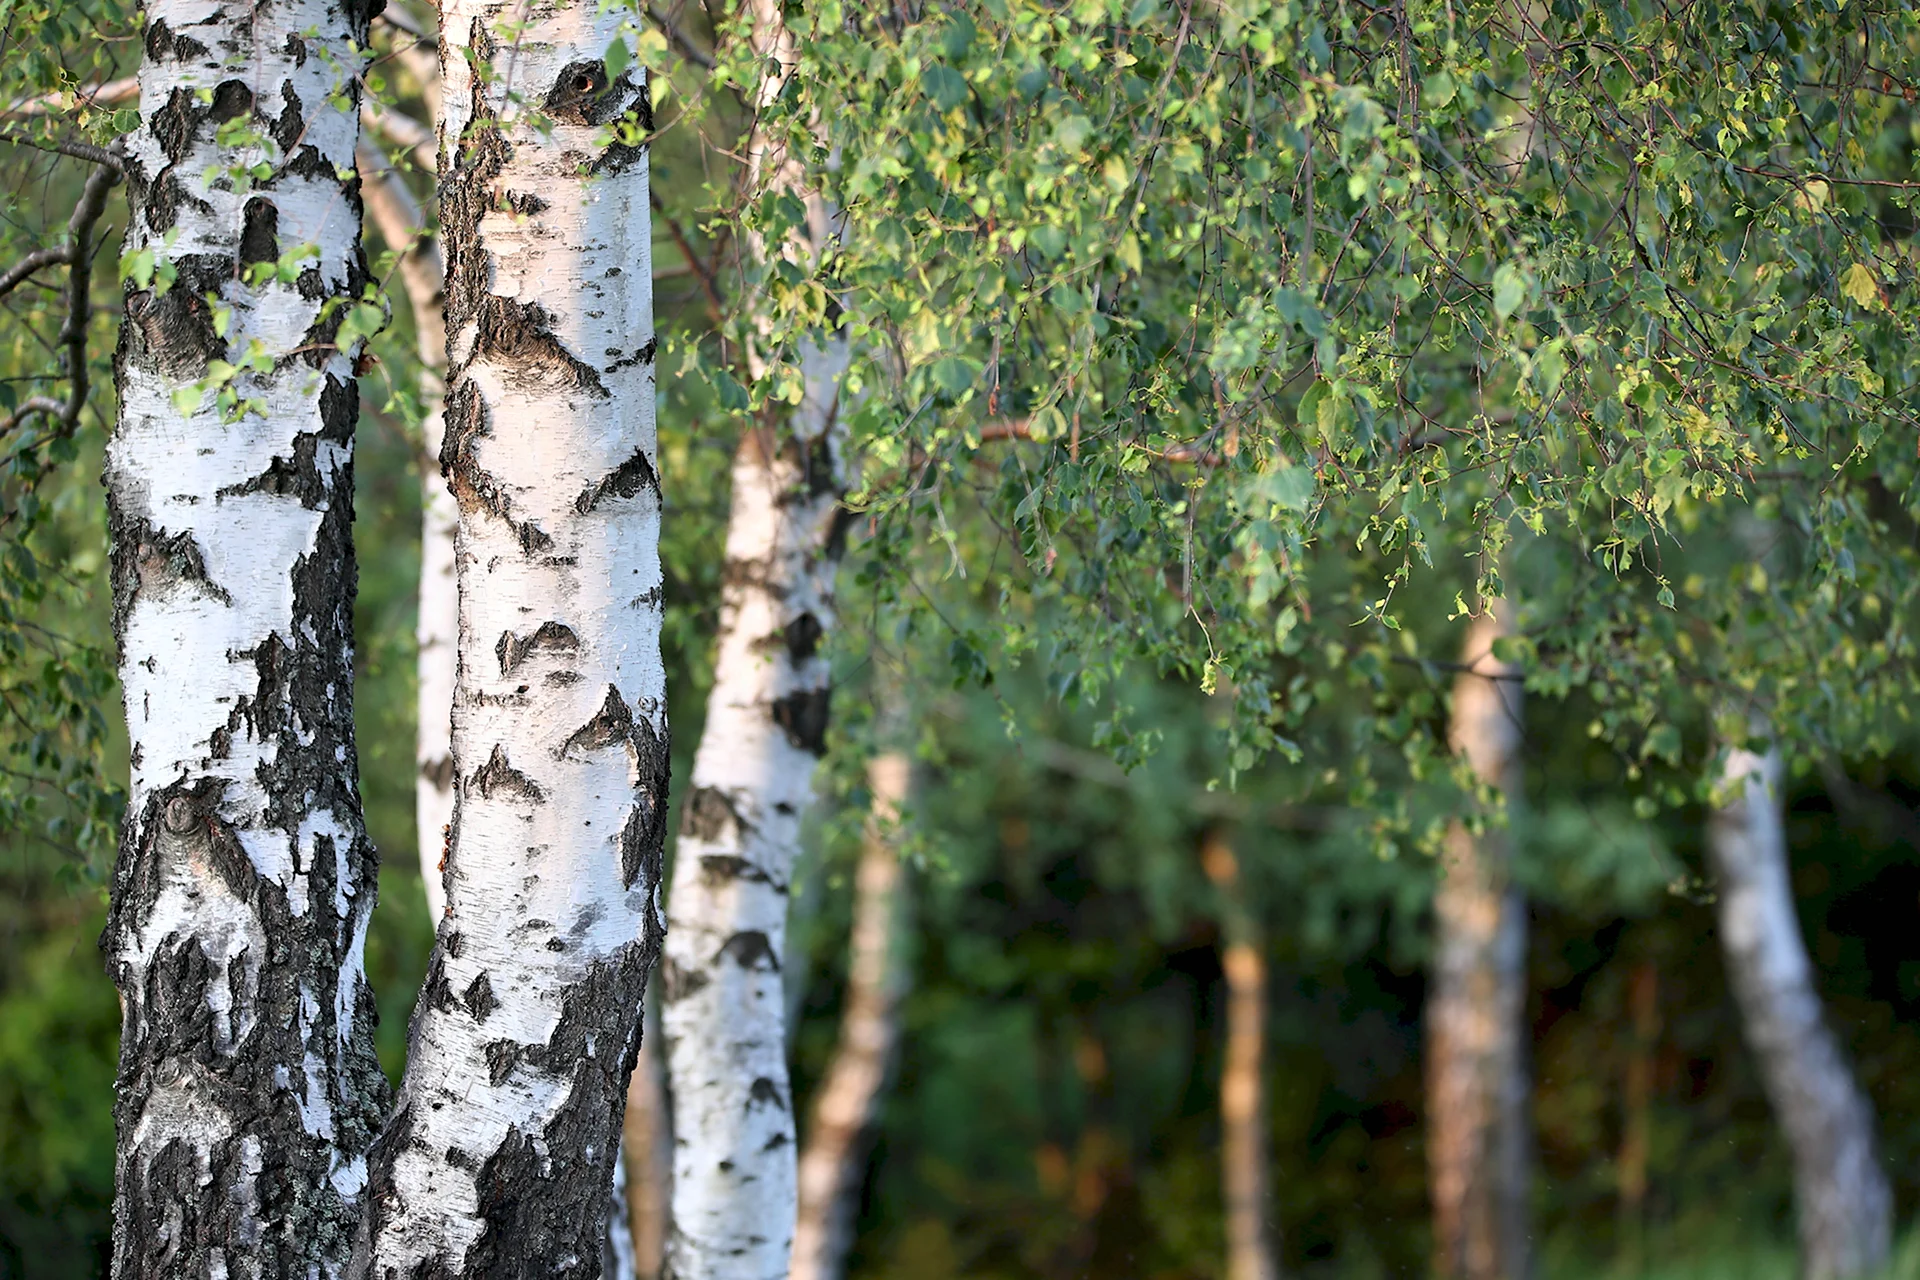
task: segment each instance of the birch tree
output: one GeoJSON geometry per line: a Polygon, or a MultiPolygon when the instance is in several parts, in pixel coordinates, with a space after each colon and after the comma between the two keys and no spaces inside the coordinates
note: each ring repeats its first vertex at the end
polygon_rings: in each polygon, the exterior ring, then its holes
{"type": "Polygon", "coordinates": [[[668,769],[658,550],[661,493],[656,471],[646,135],[652,124],[644,78],[601,60],[618,35],[619,14],[539,4],[505,34],[487,5],[461,2],[442,8],[442,206],[449,368],[443,465],[459,510],[455,549],[460,603],[452,737],[455,813],[446,854],[447,906],[412,1029],[407,1076],[379,1153],[364,1253],[374,1276],[601,1273],[624,1093],[638,1047],[640,999],[661,938],[658,892],[668,769]]]}
{"type": "Polygon", "coordinates": [[[1228,1280],[1277,1280],[1279,1269],[1269,1226],[1269,1173],[1266,1137],[1265,1034],[1267,990],[1266,959],[1252,915],[1240,896],[1244,892],[1234,851],[1221,831],[1209,830],[1202,848],[1202,868],[1220,894],[1224,940],[1220,958],[1227,988],[1227,1042],[1220,1088],[1221,1126],[1221,1173],[1225,1202],[1228,1280]]]}
{"type": "Polygon", "coordinates": [[[123,1001],[114,1254],[115,1275],[339,1276],[368,1179],[367,1156],[388,1092],[372,1049],[372,1005],[361,954],[374,897],[374,859],[358,801],[352,718],[352,448],[358,405],[347,320],[363,321],[355,104],[367,15],[359,5],[297,0],[257,10],[212,0],[156,0],[148,9],[139,81],[140,128],[125,139],[131,220],[126,235],[125,317],[116,363],[120,410],[106,462],[117,639],[131,746],[131,788],[103,948],[123,1001]]]}
{"type": "MultiPolygon", "coordinates": [[[[1427,1005],[1427,1144],[1434,1218],[1434,1273],[1459,1280],[1517,1280],[1529,1274],[1527,1081],[1524,1054],[1526,915],[1524,900],[1511,882],[1511,852],[1508,831],[1490,826],[1477,831],[1457,819],[1446,834],[1442,875],[1435,901],[1434,961],[1427,1005]]],[[[1465,757],[1477,781],[1514,806],[1520,797],[1521,687],[1517,668],[1494,655],[1495,642],[1512,633],[1508,605],[1490,600],[1469,625],[1452,703],[1451,746],[1465,757]]]]}
{"type": "MultiPolygon", "coordinates": [[[[796,1212],[796,1135],[787,1063],[782,971],[790,881],[827,722],[830,672],[823,646],[831,630],[841,494],[840,376],[848,364],[846,343],[834,338],[804,344],[798,358],[798,402],[747,427],[734,458],[714,680],[677,847],[662,990],[675,1154],[667,1269],[680,1280],[758,1280],[787,1273],[796,1212]]],[[[808,186],[802,159],[768,123],[798,61],[777,0],[754,0],[751,44],[763,70],[755,92],[759,118],[748,141],[748,190],[792,196],[805,210],[805,223],[784,243],[749,237],[749,254],[762,270],[783,256],[805,263],[825,251],[831,233],[829,208],[808,186]]],[[[748,359],[756,382],[768,375],[771,350],[755,345],[748,359]]]]}
{"type": "Polygon", "coordinates": [[[1795,910],[1779,789],[1782,770],[1780,750],[1731,744],[1722,752],[1716,804],[1708,830],[1708,850],[1718,885],[1716,909],[1729,980],[1768,1097],[1792,1155],[1802,1274],[1809,1280],[1838,1280],[1874,1273],[1888,1261],[1892,1229],[1892,1196],[1877,1153],[1871,1105],[1854,1079],[1838,1041],[1823,1020],[1819,995],[1795,910]]]}
{"type": "Polygon", "coordinates": [[[904,752],[893,750],[877,755],[867,767],[873,807],[855,873],[855,896],[847,988],[838,1045],[812,1107],[811,1124],[798,1161],[798,1205],[790,1280],[839,1280],[844,1275],[866,1162],[867,1142],[899,1038],[899,1005],[906,979],[900,955],[905,871],[893,843],[911,779],[911,762],[904,752]]]}
{"type": "Polygon", "coordinates": [[[437,925],[446,907],[441,864],[452,818],[451,713],[456,672],[457,594],[454,541],[458,510],[441,470],[446,352],[444,312],[444,267],[437,239],[427,230],[425,215],[399,173],[375,149],[363,144],[359,151],[366,208],[383,241],[398,257],[397,267],[413,319],[419,365],[418,383],[422,408],[422,488],[421,561],[417,622],[416,826],[420,867],[431,918],[437,925]]]}

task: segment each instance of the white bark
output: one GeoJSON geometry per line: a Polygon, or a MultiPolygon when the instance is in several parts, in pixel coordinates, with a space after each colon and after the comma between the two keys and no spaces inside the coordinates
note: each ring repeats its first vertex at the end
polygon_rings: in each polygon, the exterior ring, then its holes
{"type": "Polygon", "coordinates": [[[455,680],[458,613],[454,545],[458,509],[441,471],[446,354],[444,314],[444,266],[436,239],[427,231],[424,215],[399,174],[364,143],[360,153],[367,211],[388,248],[400,254],[399,271],[414,320],[420,366],[419,384],[423,413],[421,570],[416,631],[417,647],[416,819],[418,856],[430,914],[437,928],[446,904],[442,865],[453,808],[451,718],[455,680]]]}
{"type": "Polygon", "coordinates": [[[1871,1105],[1857,1086],[1839,1044],[1823,1020],[1819,996],[1794,905],[1779,789],[1781,762],[1777,751],[1726,750],[1720,782],[1721,801],[1710,823],[1709,850],[1719,885],[1718,920],[1730,981],[1766,1090],[1792,1153],[1803,1273],[1810,1280],[1835,1280],[1874,1272],[1885,1263],[1890,1249],[1892,1202],[1886,1176],[1877,1158],[1871,1105]]]}
{"type": "MultiPolygon", "coordinates": [[[[1507,830],[1492,826],[1478,834],[1457,821],[1447,835],[1444,870],[1435,902],[1435,956],[1427,1010],[1427,1141],[1434,1214],[1436,1276],[1475,1280],[1517,1280],[1529,1274],[1528,1181],[1528,1087],[1525,1059],[1526,908],[1510,879],[1511,850],[1507,830]]],[[[1451,735],[1453,749],[1464,753],[1480,781],[1503,792],[1510,807],[1520,798],[1521,688],[1518,669],[1493,657],[1494,641],[1511,632],[1506,603],[1496,600],[1472,621],[1465,644],[1462,672],[1454,689],[1451,735]]]]}
{"type": "Polygon", "coordinates": [[[458,505],[459,662],[452,736],[456,809],[447,854],[448,903],[413,1026],[403,1096],[378,1153],[367,1256],[378,1278],[600,1275],[623,1098],[640,1036],[636,1012],[660,940],[659,865],[668,765],[660,638],[661,602],[646,151],[608,138],[605,126],[625,119],[650,129],[645,86],[626,73],[609,83],[600,56],[617,34],[621,13],[539,2],[518,10],[512,35],[488,26],[503,19],[486,0],[449,0],[442,10],[442,236],[446,257],[449,370],[443,462],[458,505]]]}
{"type": "Polygon", "coordinates": [[[891,750],[872,759],[868,773],[873,799],[871,817],[855,879],[855,899],[846,1000],[836,1052],[815,1099],[807,1141],[798,1162],[798,1213],[789,1280],[841,1280],[851,1245],[866,1161],[867,1141],[899,1040],[899,1003],[904,992],[906,971],[901,962],[900,943],[904,870],[894,848],[894,831],[909,788],[911,766],[906,754],[891,750]]]}
{"type": "Polygon", "coordinates": [[[104,947],[123,1001],[114,1275],[337,1276],[343,1266],[387,1089],[372,1051],[373,1004],[361,964],[376,864],[360,811],[352,720],[352,446],[358,406],[352,352],[336,350],[323,306],[358,297],[365,281],[355,180],[356,86],[367,22],[358,6],[289,0],[260,9],[219,0],[151,0],[139,74],[141,127],[125,139],[131,212],[125,248],[177,273],[170,289],[129,280],[117,370],[120,410],[106,465],[113,550],[114,617],[131,745],[131,788],[104,947]],[[211,391],[195,394],[215,359],[237,364],[252,349],[269,359],[230,381],[240,406],[230,422],[211,391]],[[247,283],[248,266],[287,258],[309,246],[297,283],[247,283]],[[226,172],[262,162],[271,174],[239,189],[226,172]]]}
{"type": "MultiPolygon", "coordinates": [[[[778,429],[748,428],[735,457],[715,676],[675,861],[663,988],[675,1150],[668,1270],[677,1280],[768,1280],[788,1272],[796,1210],[795,1129],[788,1078],[782,976],[789,886],[828,711],[828,663],[819,646],[831,628],[841,475],[838,382],[848,362],[844,342],[804,352],[804,398],[778,429]]],[[[805,254],[825,244],[830,222],[823,202],[801,189],[801,166],[757,130],[748,145],[754,188],[792,191],[808,203],[811,243],[778,247],[782,253],[805,254]]],[[[763,108],[772,102],[797,59],[776,0],[755,0],[753,39],[770,68],[758,94],[763,108]]]]}

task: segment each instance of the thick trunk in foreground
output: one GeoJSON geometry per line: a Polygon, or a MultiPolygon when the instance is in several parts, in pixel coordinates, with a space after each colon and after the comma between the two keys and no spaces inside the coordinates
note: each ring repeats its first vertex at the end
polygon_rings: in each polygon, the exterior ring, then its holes
{"type": "Polygon", "coordinates": [[[1222,1136],[1221,1167],[1227,1226],[1227,1280],[1275,1280],[1280,1271],[1268,1226],[1269,1200],[1264,1061],[1267,984],[1266,962],[1253,916],[1242,900],[1237,860],[1222,832],[1209,832],[1202,850],[1203,869],[1220,892],[1225,945],[1221,957],[1227,990],[1226,1049],[1220,1089],[1222,1136]]]}
{"type": "MultiPolygon", "coordinates": [[[[822,645],[832,626],[839,504],[843,486],[837,409],[847,347],[838,341],[803,352],[804,397],[779,426],[750,427],[735,456],[715,674],[676,856],[662,989],[675,1149],[668,1270],[678,1280],[770,1280],[787,1274],[796,1212],[795,1128],[787,1067],[782,962],[790,881],[828,715],[830,670],[822,645]]],[[[829,236],[825,206],[801,189],[801,165],[757,131],[749,142],[751,185],[802,197],[809,214],[808,244],[752,248],[756,254],[817,252],[829,236]]],[[[763,109],[773,102],[797,61],[776,0],[755,0],[753,40],[769,68],[758,95],[763,109]]]]}
{"type": "Polygon", "coordinates": [[[124,1005],[117,1101],[115,1276],[336,1277],[347,1256],[387,1088],[372,1050],[373,1005],[360,957],[375,894],[375,858],[360,813],[352,716],[352,450],[358,405],[352,353],[336,350],[323,305],[361,296],[360,202],[353,167],[364,12],[315,0],[293,0],[258,10],[195,0],[153,0],[139,78],[142,126],[127,137],[130,219],[125,250],[155,259],[153,287],[129,279],[116,369],[121,409],[107,458],[115,626],[131,744],[131,787],[103,947],[124,1005]],[[238,363],[257,342],[267,368],[237,374],[233,418],[201,384],[214,360],[238,363]],[[248,269],[311,248],[296,282],[247,282],[248,269]],[[237,192],[224,171],[262,163],[271,175],[237,192]]]}
{"type": "Polygon", "coordinates": [[[868,772],[873,798],[871,820],[856,871],[854,912],[846,1000],[836,1052],[815,1100],[809,1134],[798,1165],[798,1210],[790,1280],[840,1280],[851,1243],[865,1166],[866,1144],[899,1037],[899,1004],[906,976],[899,955],[904,870],[896,853],[891,828],[897,822],[908,791],[911,765],[904,753],[888,752],[872,760],[868,772]]]}
{"type": "Polygon", "coordinates": [[[1854,1080],[1837,1040],[1823,1021],[1819,997],[1794,906],[1778,787],[1781,770],[1779,754],[1729,749],[1721,777],[1722,802],[1710,821],[1709,850],[1719,884],[1718,913],[1720,936],[1746,1039],[1755,1056],[1770,1101],[1792,1152],[1803,1274],[1809,1280],[1837,1280],[1873,1272],[1887,1261],[1891,1234],[1891,1195],[1876,1153],[1872,1108],[1854,1080]]]}
{"type": "Polygon", "coordinates": [[[619,12],[535,4],[510,34],[489,28],[498,8],[479,0],[451,0],[442,7],[443,153],[440,169],[450,355],[443,462],[458,505],[459,663],[452,738],[456,808],[447,854],[448,902],[413,1023],[403,1096],[375,1154],[369,1259],[377,1278],[600,1275],[625,1089],[638,1046],[641,995],[659,943],[658,887],[668,763],[660,634],[661,606],[646,151],[604,135],[610,123],[648,128],[646,88],[627,73],[609,83],[600,58],[622,23],[619,12]]]}
{"type": "MultiPolygon", "coordinates": [[[[1522,1280],[1529,1272],[1528,1088],[1524,1047],[1526,916],[1524,900],[1511,884],[1509,831],[1492,823],[1479,834],[1457,821],[1446,837],[1444,868],[1435,903],[1435,957],[1427,1010],[1427,1139],[1435,1237],[1434,1272],[1451,1280],[1522,1280]]],[[[1518,670],[1492,656],[1493,642],[1510,631],[1504,602],[1494,602],[1470,625],[1452,705],[1452,747],[1465,754],[1477,778],[1517,805],[1520,796],[1521,690],[1518,670]]]]}
{"type": "Polygon", "coordinates": [[[367,145],[360,148],[368,213],[389,248],[400,255],[399,269],[414,321],[420,365],[419,388],[422,407],[422,515],[421,570],[416,631],[417,647],[416,819],[419,861],[431,918],[437,927],[446,902],[442,862],[453,809],[451,719],[455,680],[458,615],[454,546],[458,509],[439,465],[443,437],[444,377],[447,353],[444,319],[444,267],[436,239],[426,232],[424,216],[399,174],[367,145]]]}

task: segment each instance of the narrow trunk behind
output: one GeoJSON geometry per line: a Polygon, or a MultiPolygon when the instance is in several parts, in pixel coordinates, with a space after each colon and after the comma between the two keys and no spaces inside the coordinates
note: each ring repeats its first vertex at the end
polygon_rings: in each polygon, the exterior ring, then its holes
{"type": "MultiPolygon", "coordinates": [[[[830,669],[823,646],[831,630],[843,489],[838,382],[848,363],[845,341],[833,340],[801,352],[802,403],[746,429],[734,460],[715,674],[676,854],[662,989],[675,1151],[667,1270],[678,1280],[764,1280],[785,1275],[790,1262],[796,1211],[795,1127],[786,1058],[785,997],[782,975],[790,882],[828,717],[830,669]]],[[[824,250],[831,234],[829,212],[817,194],[806,192],[799,160],[757,127],[749,140],[749,189],[793,194],[807,207],[808,230],[793,243],[769,246],[749,235],[748,251],[762,263],[784,254],[803,260],[824,250]]],[[[751,38],[767,69],[756,95],[762,111],[772,108],[798,61],[777,0],[753,0],[751,38]]],[[[769,353],[749,353],[756,378],[769,353]]]]}
{"type": "Polygon", "coordinates": [[[892,829],[907,798],[911,765],[904,753],[889,752],[872,760],[868,772],[873,798],[871,820],[857,869],[847,992],[837,1050],[814,1103],[811,1125],[798,1167],[798,1211],[790,1280],[841,1280],[858,1210],[870,1132],[899,1037],[899,1005],[906,975],[899,956],[904,870],[894,848],[892,829]]]}
{"type": "Polygon", "coordinates": [[[414,321],[420,365],[419,389],[422,406],[422,517],[421,566],[416,632],[417,646],[416,819],[419,861],[431,918],[437,927],[446,907],[442,864],[452,813],[451,714],[455,682],[458,611],[454,548],[458,509],[441,471],[446,343],[444,316],[444,268],[437,240],[426,233],[424,215],[399,174],[367,145],[360,148],[368,211],[387,247],[400,254],[399,269],[414,321]]]}
{"type": "MultiPolygon", "coordinates": [[[[1443,872],[1435,903],[1435,954],[1427,1010],[1427,1140],[1434,1218],[1436,1275],[1454,1280],[1520,1280],[1529,1275],[1529,1132],[1525,1042],[1526,912],[1524,900],[1511,884],[1509,831],[1494,820],[1479,833],[1458,820],[1447,834],[1443,872]]],[[[1455,751],[1464,753],[1479,781],[1502,792],[1511,806],[1520,799],[1521,691],[1518,669],[1493,657],[1493,643],[1510,629],[1504,602],[1492,602],[1470,625],[1453,698],[1451,741],[1455,751]]]]}
{"type": "Polygon", "coordinates": [[[1887,1179],[1877,1155],[1871,1106],[1858,1087],[1836,1039],[1823,1020],[1819,996],[1795,911],[1778,787],[1782,765],[1776,751],[1761,755],[1738,747],[1727,751],[1721,781],[1723,800],[1710,821],[1709,850],[1719,884],[1718,915],[1721,940],[1746,1039],[1757,1060],[1768,1096],[1792,1152],[1803,1274],[1810,1280],[1836,1280],[1870,1273],[1886,1263],[1890,1247],[1892,1203],[1887,1179]]]}
{"type": "Polygon", "coordinates": [[[354,353],[334,346],[342,302],[358,301],[365,279],[354,154],[365,14],[359,6],[292,0],[258,9],[201,0],[152,0],[139,73],[141,128],[126,136],[131,272],[116,363],[120,415],[107,454],[114,620],[131,747],[131,785],[103,948],[124,1004],[116,1119],[115,1276],[336,1277],[345,1263],[387,1090],[372,1047],[373,1003],[361,957],[375,892],[375,861],[358,800],[352,700],[354,353]]]}
{"type": "Polygon", "coordinates": [[[1269,1172],[1266,1133],[1265,1027],[1267,1006],[1267,965],[1255,918],[1245,903],[1236,855],[1222,832],[1209,831],[1202,849],[1202,868],[1219,891],[1223,940],[1221,962],[1227,989],[1225,1054],[1220,1089],[1222,1138],[1221,1169],[1227,1224],[1227,1280],[1276,1280],[1279,1270],[1275,1244],[1269,1226],[1269,1172]]]}
{"type": "Polygon", "coordinates": [[[599,1276],[622,1109],[640,1032],[637,1010],[660,939],[658,896],[668,765],[661,630],[647,153],[608,129],[650,130],[646,85],[629,71],[609,80],[600,55],[618,35],[620,12],[540,3],[517,11],[511,31],[486,0],[448,0],[442,10],[443,151],[440,166],[450,368],[443,461],[458,506],[459,663],[451,744],[456,808],[447,850],[447,906],[413,1023],[403,1096],[376,1153],[368,1256],[375,1277],[599,1276]]]}

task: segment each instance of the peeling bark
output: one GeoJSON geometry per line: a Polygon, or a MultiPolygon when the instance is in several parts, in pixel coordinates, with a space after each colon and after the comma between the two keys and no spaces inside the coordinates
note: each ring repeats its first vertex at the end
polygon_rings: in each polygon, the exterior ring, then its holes
{"type": "Polygon", "coordinates": [[[1792,1153],[1803,1276],[1810,1280],[1837,1280],[1876,1272],[1888,1260],[1893,1200],[1877,1153],[1871,1105],[1856,1083],[1838,1041],[1824,1022],[1819,996],[1794,905],[1779,788],[1782,764],[1777,749],[1760,754],[1743,747],[1725,751],[1720,782],[1721,797],[1709,827],[1709,852],[1719,884],[1718,921],[1731,986],[1772,1107],[1792,1153]]]}
{"type": "MultiPolygon", "coordinates": [[[[1435,957],[1426,1013],[1428,1049],[1426,1093],[1430,1182],[1434,1211],[1435,1275],[1462,1280],[1520,1280],[1530,1274],[1528,1087],[1524,1043],[1526,919],[1525,901],[1511,884],[1509,832],[1493,825],[1477,834],[1458,820],[1447,834],[1444,871],[1435,900],[1435,957]]],[[[1517,805],[1520,796],[1521,690],[1517,669],[1493,657],[1493,642],[1512,631],[1505,602],[1495,601],[1470,625],[1453,699],[1452,746],[1465,754],[1478,779],[1517,805]]]]}
{"type": "MultiPolygon", "coordinates": [[[[715,675],[676,859],[663,986],[675,1153],[668,1272],[679,1280],[771,1280],[788,1272],[796,1210],[795,1127],[788,1079],[782,973],[789,886],[828,711],[829,665],[820,645],[833,626],[833,580],[838,554],[835,519],[843,486],[838,382],[848,363],[846,344],[836,340],[803,352],[804,398],[780,425],[748,429],[735,456],[715,675]]],[[[830,237],[828,210],[817,194],[806,192],[801,165],[757,130],[749,142],[752,187],[791,193],[807,204],[810,231],[804,242],[776,248],[797,257],[822,250],[830,237]]],[[[754,0],[752,40],[769,70],[757,93],[762,108],[772,103],[798,59],[776,0],[754,0]]],[[[764,262],[771,250],[754,240],[749,249],[764,262]]]]}
{"type": "Polygon", "coordinates": [[[646,88],[627,73],[609,82],[597,58],[617,35],[619,12],[534,4],[510,38],[488,26],[500,17],[484,0],[450,0],[442,9],[443,152],[440,167],[449,369],[443,465],[458,508],[456,551],[459,610],[451,750],[455,811],[446,853],[447,904],[411,1032],[408,1068],[397,1110],[376,1148],[361,1265],[380,1280],[467,1277],[594,1277],[603,1273],[621,1111],[641,1032],[636,1014],[660,941],[660,856],[668,771],[658,549],[661,497],[657,484],[618,487],[596,505],[576,501],[654,454],[654,383],[652,337],[647,156],[608,139],[604,126],[624,120],[646,125],[646,88]],[[529,641],[564,634],[564,645],[529,641]]]}
{"type": "Polygon", "coordinates": [[[810,1130],[798,1163],[798,1211],[790,1280],[841,1280],[852,1241],[866,1164],[867,1144],[899,1040],[899,1006],[908,976],[899,956],[904,870],[894,849],[892,827],[898,821],[910,783],[910,760],[895,750],[876,757],[867,770],[873,797],[871,819],[856,872],[854,915],[846,999],[836,1052],[814,1102],[810,1130]]]}
{"type": "Polygon", "coordinates": [[[1269,1228],[1269,1178],[1266,1127],[1265,1035],[1267,988],[1266,962],[1254,916],[1242,899],[1237,860],[1222,832],[1210,831],[1202,851],[1203,868],[1220,895],[1225,944],[1220,957],[1227,988],[1227,1038],[1220,1090],[1222,1136],[1221,1169],[1226,1211],[1227,1280],[1276,1280],[1279,1273],[1275,1243],[1269,1228]]]}
{"type": "Polygon", "coordinates": [[[142,127],[125,139],[130,211],[125,247],[174,266],[171,289],[128,283],[116,368],[120,415],[106,456],[115,626],[131,747],[131,788],[102,946],[123,1002],[113,1272],[116,1277],[338,1277],[348,1254],[387,1088],[372,1051],[374,1007],[361,962],[377,864],[360,809],[352,715],[352,451],[358,404],[352,353],[333,349],[323,303],[359,297],[363,282],[358,179],[338,177],[354,165],[357,85],[368,16],[362,7],[294,0],[254,11],[203,0],[153,0],[139,75],[142,127]],[[211,393],[193,394],[214,357],[236,362],[256,341],[274,358],[268,372],[243,371],[231,385],[249,405],[228,422],[211,393]],[[244,267],[300,245],[318,250],[299,283],[247,283],[244,267]],[[225,171],[265,162],[270,175],[238,190],[225,171]],[[326,57],[298,60],[286,51],[296,32],[326,57]],[[283,116],[299,122],[293,138],[273,126],[283,116]]]}
{"type": "Polygon", "coordinates": [[[444,318],[444,266],[436,238],[427,231],[425,216],[398,173],[364,143],[359,151],[368,213],[389,249],[400,255],[398,268],[414,320],[420,364],[419,388],[423,410],[421,570],[416,631],[417,647],[416,822],[419,860],[430,913],[436,926],[444,914],[446,901],[442,865],[453,809],[451,717],[455,679],[458,615],[454,546],[458,509],[440,469],[447,347],[444,318]]]}

